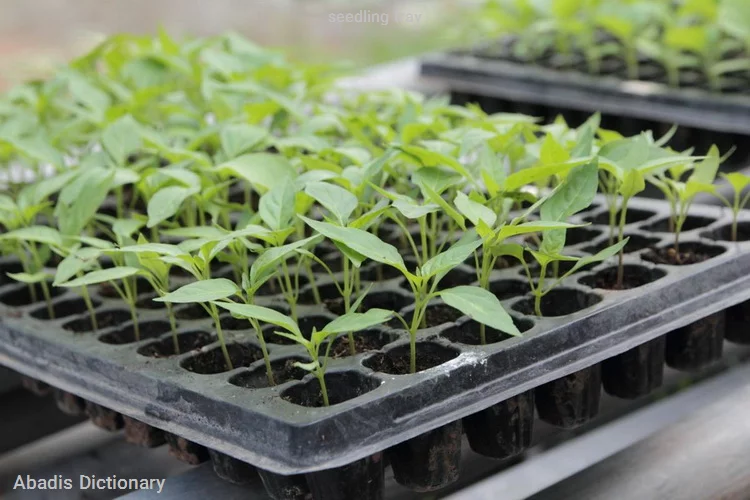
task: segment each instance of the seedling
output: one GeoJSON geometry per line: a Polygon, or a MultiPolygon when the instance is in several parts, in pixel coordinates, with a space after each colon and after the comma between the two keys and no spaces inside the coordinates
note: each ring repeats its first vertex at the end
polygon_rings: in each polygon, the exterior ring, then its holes
{"type": "Polygon", "coordinates": [[[750,199],[750,192],[743,195],[743,191],[750,185],[750,176],[737,172],[733,172],[728,174],[721,174],[721,177],[727,180],[732,187],[733,191],[733,195],[731,201],[717,191],[713,194],[718,197],[724,204],[732,210],[731,241],[737,241],[738,237],[738,217],[739,213],[747,204],[750,199]]]}
{"type": "Polygon", "coordinates": [[[221,278],[198,281],[183,286],[163,296],[153,299],[158,302],[167,302],[175,304],[190,303],[198,303],[213,320],[227,370],[234,368],[231,358],[228,351],[217,308],[214,301],[231,297],[241,292],[239,287],[230,280],[221,278]]]}
{"type": "Polygon", "coordinates": [[[715,193],[714,181],[721,161],[718,148],[712,146],[706,158],[698,163],[681,163],[647,177],[648,181],[662,191],[669,202],[672,211],[671,220],[674,237],[674,249],[680,261],[680,235],[683,226],[688,216],[689,208],[698,194],[704,192],[715,193]],[[692,167],[692,172],[684,183],[680,180],[692,167]]]}
{"type": "Polygon", "coordinates": [[[333,342],[328,342],[325,352],[321,358],[320,349],[324,342],[334,335],[345,332],[355,332],[385,323],[393,316],[394,312],[381,309],[371,309],[364,313],[347,313],[330,322],[321,331],[313,330],[309,340],[302,334],[295,320],[285,315],[271,309],[254,305],[217,301],[215,304],[231,312],[234,316],[272,324],[282,328],[287,331],[276,331],[274,334],[287,338],[304,347],[311,359],[309,363],[297,362],[293,365],[313,374],[317,379],[319,383],[324,406],[329,406],[329,396],[326,385],[325,376],[329,359],[329,353],[333,342]]]}
{"type": "Polygon", "coordinates": [[[450,248],[430,259],[417,269],[415,274],[408,271],[401,256],[395,247],[382,241],[375,235],[358,229],[339,227],[317,221],[305,220],[311,227],[336,243],[348,253],[370,259],[395,268],[404,275],[412,291],[415,302],[411,322],[407,322],[399,313],[394,314],[410,334],[410,369],[412,373],[416,372],[416,333],[423,325],[427,308],[432,300],[439,297],[448,305],[460,311],[478,322],[512,335],[520,335],[519,331],[496,297],[487,291],[478,287],[460,286],[443,290],[437,289],[440,280],[451,270],[466,260],[482,242],[475,233],[469,232],[450,248]]]}

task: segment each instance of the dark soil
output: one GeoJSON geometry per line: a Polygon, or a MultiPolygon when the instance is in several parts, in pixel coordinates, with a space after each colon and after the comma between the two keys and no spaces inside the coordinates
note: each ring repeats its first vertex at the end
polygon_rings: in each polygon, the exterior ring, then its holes
{"type": "MultiPolygon", "coordinates": [[[[54,319],[59,319],[82,313],[88,311],[85,302],[82,298],[76,298],[62,301],[53,304],[54,319]]],[[[31,316],[38,319],[46,320],[50,319],[48,309],[46,305],[36,309],[30,313],[31,316]]],[[[102,304],[99,301],[92,299],[92,303],[95,308],[102,304]]]]}
{"type": "MultiPolygon", "coordinates": [[[[658,238],[649,238],[638,235],[627,235],[626,233],[625,237],[630,238],[624,248],[624,253],[630,253],[639,251],[651,247],[660,241],[658,238]]],[[[583,251],[593,254],[595,254],[610,246],[608,241],[606,240],[601,243],[584,248],[583,251]]]]}
{"type": "MultiPolygon", "coordinates": [[[[278,496],[273,498],[282,498],[292,500],[304,500],[308,498],[331,500],[378,500],[384,498],[384,453],[380,452],[373,455],[341,467],[310,473],[305,476],[310,492],[308,496],[278,496]]],[[[291,491],[293,495],[300,491],[292,485],[291,491]]],[[[279,483],[273,483],[272,487],[277,487],[279,483]]]]}
{"type": "MultiPolygon", "coordinates": [[[[120,297],[115,288],[111,283],[107,282],[98,285],[98,291],[101,296],[108,298],[118,298],[120,297]]],[[[153,289],[148,281],[144,278],[136,278],[136,290],[139,292],[146,292],[153,289]]],[[[122,285],[118,282],[118,286],[122,289],[122,285]]]]}
{"type": "Polygon", "coordinates": [[[723,343],[726,326],[726,311],[720,311],[667,334],[665,353],[666,365],[679,370],[694,371],[709,365],[721,358],[723,350],[723,343]]]}
{"type": "Polygon", "coordinates": [[[588,421],[598,414],[601,391],[601,374],[600,365],[595,365],[543,385],[535,389],[535,396],[537,409],[540,419],[555,426],[565,428],[574,428],[588,421]]]}
{"type": "MultiPolygon", "coordinates": [[[[325,379],[330,405],[338,404],[355,398],[373,390],[381,385],[381,380],[353,371],[345,372],[330,372],[325,375],[325,379]]],[[[306,382],[295,385],[284,391],[280,396],[285,400],[298,405],[309,407],[324,407],[319,381],[315,378],[306,382]]]]}
{"type": "MultiPolygon", "coordinates": [[[[231,369],[226,364],[221,348],[218,346],[210,350],[190,357],[184,360],[181,364],[183,368],[194,373],[205,374],[213,374],[225,372],[231,369]]],[[[260,348],[250,344],[238,344],[228,344],[227,348],[233,369],[240,367],[247,366],[262,358],[262,352],[260,348]]]]}
{"type": "MultiPolygon", "coordinates": [[[[473,320],[451,327],[442,333],[441,336],[453,342],[469,345],[482,345],[480,333],[480,324],[473,320]]],[[[506,340],[513,338],[512,336],[501,331],[489,327],[485,327],[485,336],[486,344],[491,344],[506,340]]],[[[529,330],[534,324],[531,320],[523,319],[513,318],[515,326],[522,332],[529,330]]]]}
{"type": "MultiPolygon", "coordinates": [[[[182,354],[200,349],[202,347],[211,343],[214,339],[208,332],[198,331],[192,331],[178,334],[179,353],[182,354]]],[[[139,348],[138,353],[144,356],[156,358],[167,358],[175,355],[173,339],[170,337],[157,342],[150,343],[139,348]]]]}
{"type": "MultiPolygon", "coordinates": [[[[26,306],[38,303],[45,303],[44,295],[41,288],[38,284],[32,285],[36,293],[36,302],[32,298],[29,285],[25,284],[19,284],[18,288],[11,289],[0,295],[0,303],[10,306],[17,307],[26,306]]],[[[64,287],[54,287],[50,284],[48,288],[51,298],[58,297],[67,291],[64,287]]]]}
{"type": "MultiPolygon", "coordinates": [[[[630,224],[644,221],[654,216],[656,212],[633,208],[628,208],[626,216],[626,224],[630,224]]],[[[609,225],[609,211],[607,210],[594,215],[584,218],[584,221],[602,225],[609,225]]],[[[620,214],[618,210],[616,221],[619,222],[620,214]]]]}
{"type": "Polygon", "coordinates": [[[646,395],[662,385],[665,357],[665,337],[661,336],[649,342],[640,345],[630,350],[602,362],[602,381],[604,389],[608,394],[625,399],[634,399],[646,395]]]}
{"type": "MultiPolygon", "coordinates": [[[[308,359],[298,358],[286,358],[288,359],[277,360],[271,363],[271,367],[275,383],[278,385],[294,380],[301,380],[308,372],[294,366],[295,362],[308,362],[308,359]]],[[[244,372],[233,377],[228,381],[232,384],[241,387],[251,389],[260,389],[269,387],[269,383],[265,365],[252,370],[244,372]]]]}
{"type": "Polygon", "coordinates": [[[222,329],[231,331],[244,330],[252,329],[252,325],[247,319],[243,318],[235,318],[230,315],[226,315],[219,318],[222,329]]]}
{"type": "MultiPolygon", "coordinates": [[[[715,222],[715,219],[698,216],[688,216],[685,221],[682,228],[682,232],[703,228],[715,222]]],[[[642,228],[647,231],[658,232],[673,232],[673,230],[670,226],[670,218],[664,218],[642,228]]]]}
{"type": "Polygon", "coordinates": [[[442,488],[456,481],[459,476],[461,457],[462,429],[462,423],[460,420],[433,430],[397,445],[388,450],[387,455],[392,466],[395,478],[398,483],[412,490],[421,492],[432,491],[442,488]]]}
{"type": "Polygon", "coordinates": [[[149,294],[141,296],[137,301],[136,305],[139,309],[154,310],[165,309],[167,305],[163,302],[158,302],[153,300],[158,296],[154,294],[149,294]]]}
{"type": "Polygon", "coordinates": [[[175,318],[179,319],[190,320],[196,320],[201,319],[210,318],[210,316],[207,312],[201,305],[196,303],[197,304],[190,304],[186,306],[183,306],[175,310],[174,313],[175,318]]]}
{"type": "MultiPolygon", "coordinates": [[[[702,234],[703,237],[721,241],[735,241],[732,238],[732,224],[727,224],[729,225],[722,226],[715,230],[702,234]]],[[[736,241],[747,241],[750,240],[750,221],[738,222],[737,229],[737,237],[736,241]]]]}
{"type": "MultiPolygon", "coordinates": [[[[427,307],[425,313],[424,321],[421,328],[428,328],[454,322],[463,316],[461,312],[453,308],[443,304],[435,304],[427,307]]],[[[395,328],[403,328],[403,324],[398,319],[394,319],[389,322],[389,325],[395,328]]],[[[410,311],[403,316],[408,325],[412,320],[414,311],[410,311]]]]}
{"type": "MultiPolygon", "coordinates": [[[[555,317],[568,315],[593,306],[602,300],[600,296],[595,294],[573,289],[563,288],[558,288],[551,291],[541,299],[541,308],[542,316],[547,317],[555,317]]],[[[533,298],[527,298],[513,305],[513,309],[527,315],[535,315],[533,298]]]]}
{"type": "Polygon", "coordinates": [[[528,283],[523,281],[505,279],[496,281],[490,283],[489,289],[500,301],[522,296],[529,292],[530,288],[528,283]]]}
{"type": "MultiPolygon", "coordinates": [[[[315,316],[302,316],[298,318],[298,326],[303,336],[309,340],[311,337],[313,328],[320,332],[332,319],[324,316],[313,315],[315,316]]],[[[264,338],[267,343],[271,343],[283,345],[295,345],[296,343],[292,340],[274,333],[276,331],[284,331],[283,329],[273,325],[268,325],[262,328],[264,338]]]]}
{"type": "Polygon", "coordinates": [[[482,455],[498,459],[507,459],[518,455],[531,445],[534,422],[534,391],[527,391],[503,401],[477,413],[468,416],[463,419],[463,423],[469,443],[473,451],[482,455]]]}
{"type": "MultiPolygon", "coordinates": [[[[378,350],[389,343],[395,341],[398,337],[396,334],[388,333],[376,330],[366,331],[357,332],[353,334],[355,350],[357,354],[378,350]]],[[[329,354],[331,358],[341,358],[350,356],[351,354],[349,339],[348,335],[344,335],[339,337],[334,341],[329,354]]]]}
{"type": "MultiPolygon", "coordinates": [[[[114,345],[122,345],[137,342],[134,325],[131,324],[123,328],[100,336],[98,340],[104,343],[114,345]]],[[[139,330],[140,340],[155,338],[171,330],[170,324],[165,321],[149,321],[139,323],[139,330]]]]}
{"type": "Polygon", "coordinates": [[[642,255],[643,259],[657,264],[676,265],[690,265],[704,262],[725,252],[723,247],[710,246],[699,243],[686,243],[680,245],[680,252],[676,251],[673,246],[662,248],[651,248],[642,255]]]}
{"type": "Polygon", "coordinates": [[[594,288],[610,290],[624,290],[636,288],[658,280],[665,276],[667,273],[660,269],[652,269],[636,265],[624,265],[623,284],[618,285],[617,281],[618,267],[612,267],[599,271],[595,275],[582,278],[580,282],[594,288]]]}
{"type": "Polygon", "coordinates": [[[566,245],[571,246],[590,242],[600,236],[604,232],[600,229],[594,229],[586,227],[569,228],[566,232],[566,245]]]}
{"type": "MultiPolygon", "coordinates": [[[[131,316],[129,311],[123,310],[109,310],[96,313],[97,326],[99,330],[110,327],[119,325],[130,320],[131,316]]],[[[74,320],[68,322],[63,325],[63,329],[79,333],[93,331],[93,326],[91,322],[91,317],[87,316],[74,320]]]]}
{"type": "MultiPolygon", "coordinates": [[[[7,273],[16,273],[23,272],[23,266],[18,262],[7,262],[9,263],[0,264],[0,286],[9,283],[15,283],[15,280],[7,276],[7,273]]],[[[5,231],[0,226],[0,235],[5,231]]]]}
{"type": "MultiPolygon", "coordinates": [[[[410,374],[410,349],[409,345],[403,345],[382,353],[378,353],[364,360],[363,364],[367,367],[377,372],[400,375],[410,374]]],[[[438,366],[459,356],[460,352],[458,350],[430,342],[418,342],[416,345],[416,371],[419,372],[438,366]]]]}

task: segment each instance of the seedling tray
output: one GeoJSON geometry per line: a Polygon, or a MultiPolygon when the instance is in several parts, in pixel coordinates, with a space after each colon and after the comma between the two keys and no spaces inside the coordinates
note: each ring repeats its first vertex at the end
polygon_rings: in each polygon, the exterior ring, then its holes
{"type": "MultiPolygon", "coordinates": [[[[462,328],[469,328],[467,318],[448,318],[448,322],[420,331],[418,338],[446,362],[414,375],[391,375],[368,368],[385,353],[404,348],[408,340],[404,331],[386,328],[370,333],[383,345],[378,351],[332,360],[327,377],[330,393],[347,400],[329,407],[305,407],[286,400],[302,393],[312,379],[293,380],[272,388],[245,388],[264,376],[258,348],[249,332],[229,330],[229,336],[246,346],[230,348],[245,362],[230,372],[200,374],[212,364],[200,362],[220,357],[208,319],[187,319],[189,310],[179,315],[180,336],[189,352],[175,357],[149,357],[172,342],[167,329],[151,328],[165,320],[163,310],[142,310],[140,317],[144,335],[152,337],[128,344],[127,315],[119,301],[94,293],[101,321],[108,317],[114,323],[96,334],[72,332],[62,326],[88,323],[87,315],[73,292],[59,292],[54,301],[63,318],[44,321],[44,304],[25,304],[25,285],[7,284],[0,287],[0,302],[11,303],[0,308],[0,364],[148,424],[269,471],[287,475],[328,469],[345,465],[455,421],[538,386],[576,372],[750,298],[750,242],[731,243],[719,240],[730,221],[730,214],[721,208],[694,206],[681,241],[715,255],[704,263],[682,266],[655,265],[641,258],[646,249],[626,254],[626,262],[655,281],[627,291],[606,291],[589,287],[597,272],[614,264],[607,262],[566,279],[558,291],[574,311],[559,317],[537,318],[523,313],[522,303],[528,300],[520,267],[494,271],[493,287],[526,334],[482,347],[460,343],[462,328]]],[[[630,201],[632,220],[625,232],[634,239],[657,247],[671,244],[672,235],[664,232],[668,211],[665,203],[640,199],[630,201]]],[[[598,199],[598,208],[576,218],[594,220],[594,225],[569,232],[570,253],[605,242],[607,227],[598,223],[606,210],[598,199]]],[[[372,300],[386,300],[408,312],[409,299],[398,278],[382,280],[371,292],[372,300]]],[[[300,312],[301,322],[309,327],[334,317],[321,306],[304,306],[300,312]]],[[[271,358],[281,363],[302,354],[296,346],[270,344],[271,358]]],[[[451,273],[454,281],[471,281],[470,267],[451,273]]],[[[263,305],[283,307],[279,298],[272,296],[263,298],[263,305]]],[[[317,280],[324,294],[326,279],[317,280]]]]}
{"type": "Polygon", "coordinates": [[[432,54],[422,59],[421,72],[423,76],[438,79],[453,91],[542,105],[557,109],[561,108],[589,112],[596,111],[621,117],[630,117],[726,133],[750,134],[750,87],[743,92],[721,94],[698,88],[673,88],[659,82],[626,80],[614,75],[592,75],[572,70],[559,70],[534,64],[523,64],[503,55],[501,50],[497,56],[490,58],[482,55],[482,47],[475,50],[432,54]]]}

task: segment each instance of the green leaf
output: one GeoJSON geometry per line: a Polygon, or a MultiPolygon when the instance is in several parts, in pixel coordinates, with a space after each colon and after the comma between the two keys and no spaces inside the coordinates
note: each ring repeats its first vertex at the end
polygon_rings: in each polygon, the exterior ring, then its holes
{"type": "Polygon", "coordinates": [[[495,239],[497,242],[501,242],[510,237],[524,234],[548,231],[552,230],[573,228],[583,226],[580,224],[576,224],[558,221],[531,221],[529,222],[513,225],[502,226],[498,232],[495,239]]]}
{"type": "Polygon", "coordinates": [[[309,245],[313,245],[319,241],[321,237],[317,235],[305,239],[296,241],[279,247],[273,247],[263,252],[253,263],[250,270],[250,280],[253,286],[259,287],[262,283],[272,275],[271,273],[283,259],[285,260],[295,253],[297,249],[303,248],[309,245]]]}
{"type": "Polygon", "coordinates": [[[570,159],[570,155],[566,149],[556,141],[552,134],[547,134],[542,144],[540,154],[540,160],[542,165],[552,165],[563,164],[570,159]]]}
{"type": "Polygon", "coordinates": [[[462,192],[459,191],[454,199],[454,203],[459,212],[471,221],[476,227],[481,219],[483,221],[490,227],[494,226],[497,218],[496,214],[489,208],[477,202],[472,200],[462,192]]]}
{"type": "Polygon", "coordinates": [[[733,172],[728,174],[721,174],[722,177],[728,181],[733,188],[736,196],[743,191],[750,183],[750,176],[737,172],[733,172]]]}
{"type": "Polygon", "coordinates": [[[610,258],[619,253],[622,248],[624,248],[630,238],[626,238],[622,241],[604,249],[594,255],[584,257],[577,261],[573,267],[566,275],[572,274],[583,267],[590,264],[603,261],[610,258]]]}
{"type": "Polygon", "coordinates": [[[269,190],[281,183],[291,182],[296,175],[296,171],[290,162],[284,157],[278,154],[262,153],[253,153],[240,156],[227,162],[217,166],[216,169],[222,172],[230,172],[236,176],[245,180],[251,184],[264,190],[269,190]]]}
{"type": "Polygon", "coordinates": [[[286,329],[296,335],[302,336],[296,322],[290,317],[269,308],[248,304],[241,304],[229,302],[213,301],[215,305],[229,311],[234,317],[251,318],[256,319],[262,322],[272,324],[286,329]]]}
{"type": "Polygon", "coordinates": [[[397,209],[406,219],[418,219],[433,212],[437,212],[440,208],[437,204],[429,204],[421,205],[415,201],[405,196],[402,196],[392,203],[393,208],[397,209]]]}
{"type": "Polygon", "coordinates": [[[619,193],[625,198],[631,198],[645,189],[645,181],[644,177],[639,170],[634,169],[626,171],[618,190],[619,193]]]}
{"type": "Polygon", "coordinates": [[[293,183],[288,183],[278,184],[263,195],[260,199],[258,213],[265,224],[272,230],[281,230],[288,227],[295,212],[295,192],[293,183]]]}
{"type": "Polygon", "coordinates": [[[58,285],[59,286],[73,288],[114,281],[136,275],[141,271],[137,268],[124,266],[116,267],[93,271],[82,276],[58,285]]]}
{"type": "Polygon", "coordinates": [[[359,313],[355,312],[346,314],[339,317],[327,324],[323,329],[326,333],[331,334],[346,332],[354,332],[385,323],[393,317],[394,312],[382,309],[373,308],[363,313],[359,313]]]}
{"type": "Polygon", "coordinates": [[[224,127],[220,133],[220,141],[227,158],[232,159],[251,151],[267,137],[268,133],[266,129],[261,127],[247,124],[232,124],[224,127]]]}
{"type": "MultiPolygon", "coordinates": [[[[318,360],[307,363],[295,362],[293,366],[309,372],[313,372],[319,368],[320,364],[318,360]]],[[[276,334],[280,334],[280,332],[275,332],[276,334]]]]}
{"type": "Polygon", "coordinates": [[[356,209],[358,205],[358,201],[357,197],[345,189],[333,184],[322,182],[314,182],[306,185],[305,192],[328,210],[337,220],[341,226],[347,225],[352,214],[356,209]]]}
{"type": "Polygon", "coordinates": [[[444,302],[476,321],[513,336],[519,336],[522,334],[515,325],[512,318],[505,310],[497,297],[488,291],[476,286],[459,286],[441,291],[439,294],[444,302]]]}
{"type": "Polygon", "coordinates": [[[189,255],[176,245],[172,245],[159,243],[145,243],[134,245],[124,246],[120,248],[109,250],[109,252],[126,253],[155,253],[159,255],[166,255],[176,257],[185,255],[189,255]]]}
{"type": "Polygon", "coordinates": [[[721,0],[718,15],[718,23],[726,32],[734,36],[743,40],[750,40],[750,4],[745,0],[721,0]]]}
{"type": "Polygon", "coordinates": [[[58,225],[61,233],[70,236],[79,235],[97,213],[110,191],[115,175],[115,169],[99,168],[89,168],[84,171],[73,181],[66,186],[60,193],[54,214],[58,221],[58,225]]]}
{"type": "Polygon", "coordinates": [[[429,278],[446,272],[454,268],[469,258],[478,247],[482,244],[482,241],[476,234],[468,233],[448,249],[433,257],[421,266],[420,275],[424,278],[429,278]]]}
{"type": "Polygon", "coordinates": [[[542,205],[540,211],[541,219],[545,221],[561,221],[590,206],[596,194],[598,186],[598,167],[596,161],[574,168],[564,180],[561,188],[555,191],[542,205]]]}
{"type": "Polygon", "coordinates": [[[147,208],[148,220],[147,227],[151,228],[177,214],[182,204],[189,198],[199,192],[194,188],[188,188],[176,186],[169,186],[158,191],[153,195],[149,201],[147,208]]]}
{"type": "Polygon", "coordinates": [[[51,275],[45,271],[40,271],[35,273],[31,274],[23,272],[17,273],[6,273],[7,276],[16,281],[24,283],[31,284],[38,283],[46,280],[51,275]]]}
{"type": "Polygon", "coordinates": [[[560,164],[544,165],[523,169],[508,176],[505,181],[504,189],[507,191],[515,191],[525,186],[550,177],[554,175],[563,175],[572,168],[590,163],[593,159],[588,157],[586,158],[579,158],[560,164]]]}
{"type": "Polygon", "coordinates": [[[720,163],[720,154],[718,149],[714,144],[709,150],[706,159],[696,164],[693,169],[693,172],[690,176],[689,180],[703,184],[712,184],[715,180],[716,175],[718,171],[720,163]]]}
{"type": "Polygon", "coordinates": [[[240,291],[237,285],[233,282],[224,278],[216,278],[194,282],[183,286],[161,297],[153,299],[158,302],[183,303],[204,303],[226,298],[236,294],[240,291]]]}
{"type": "Polygon", "coordinates": [[[14,240],[32,242],[44,244],[56,247],[63,247],[63,239],[58,231],[46,226],[31,226],[27,227],[21,228],[0,235],[0,240],[14,240]]]}
{"type": "Polygon", "coordinates": [[[102,133],[102,145],[117,166],[124,166],[128,155],[139,150],[142,146],[140,130],[140,125],[130,115],[126,115],[109,125],[102,133]]]}
{"type": "Polygon", "coordinates": [[[406,272],[403,259],[395,247],[382,241],[376,236],[368,232],[359,229],[343,227],[339,227],[331,224],[312,220],[301,215],[297,215],[310,226],[317,231],[333,241],[342,243],[351,249],[372,260],[395,267],[403,272],[406,272]]]}

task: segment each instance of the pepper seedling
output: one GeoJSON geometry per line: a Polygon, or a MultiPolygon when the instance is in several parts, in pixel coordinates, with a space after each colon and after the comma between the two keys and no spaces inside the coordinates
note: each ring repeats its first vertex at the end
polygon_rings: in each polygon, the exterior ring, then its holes
{"type": "Polygon", "coordinates": [[[347,253],[351,252],[397,269],[404,275],[412,291],[415,303],[411,322],[407,322],[399,313],[394,314],[410,334],[410,373],[416,373],[416,344],[417,332],[423,325],[427,308],[432,300],[439,297],[449,306],[455,308],[478,322],[512,335],[521,335],[516,326],[497,298],[489,292],[479,287],[461,286],[441,290],[437,289],[440,281],[445,275],[472,255],[481,242],[475,232],[469,231],[457,242],[449,248],[430,259],[417,269],[415,274],[408,271],[401,256],[396,248],[368,232],[353,228],[339,227],[317,221],[307,220],[306,222],[317,231],[338,244],[339,248],[344,248],[347,253]]]}
{"type": "Polygon", "coordinates": [[[705,192],[714,194],[716,190],[713,184],[722,159],[716,146],[712,146],[704,160],[696,163],[690,161],[694,158],[687,158],[688,162],[684,162],[648,176],[647,180],[663,192],[670,204],[671,212],[672,230],[674,234],[674,250],[677,254],[678,263],[680,259],[680,235],[683,226],[688,216],[689,209],[698,194],[705,192]],[[681,177],[692,167],[692,172],[686,181],[680,181],[681,177]]]}
{"type": "Polygon", "coordinates": [[[332,342],[328,342],[325,353],[321,358],[320,349],[324,342],[334,335],[346,332],[355,332],[385,323],[393,316],[394,312],[381,309],[371,309],[364,313],[347,313],[331,321],[319,331],[313,329],[309,339],[303,335],[296,321],[289,317],[272,309],[255,305],[216,301],[216,305],[229,311],[236,317],[245,318],[272,324],[282,328],[287,331],[276,331],[274,334],[287,338],[304,347],[312,361],[308,363],[295,362],[295,366],[313,374],[318,381],[324,406],[329,406],[330,402],[325,380],[325,374],[327,369],[332,342]]]}
{"type": "Polygon", "coordinates": [[[733,172],[728,174],[721,174],[721,177],[727,180],[732,187],[733,191],[733,195],[731,201],[717,191],[713,193],[732,211],[732,217],[731,232],[730,236],[732,241],[737,241],[738,237],[738,217],[739,213],[747,204],[750,199],[750,191],[743,196],[743,192],[750,184],[750,176],[737,172],[733,172]]]}

